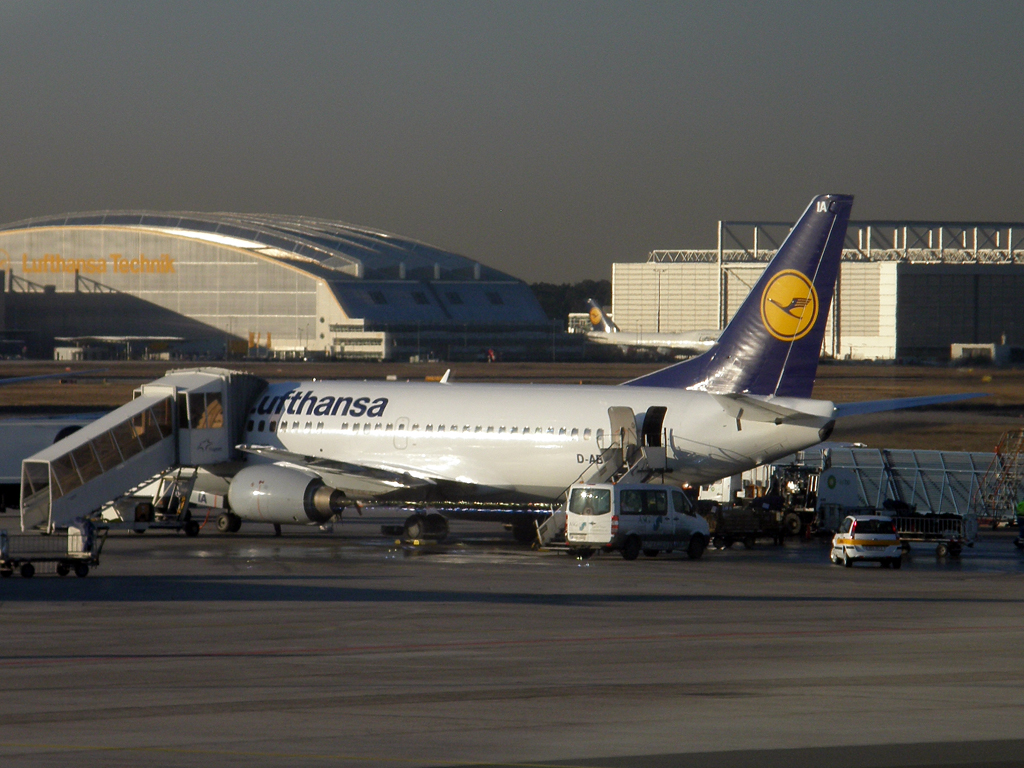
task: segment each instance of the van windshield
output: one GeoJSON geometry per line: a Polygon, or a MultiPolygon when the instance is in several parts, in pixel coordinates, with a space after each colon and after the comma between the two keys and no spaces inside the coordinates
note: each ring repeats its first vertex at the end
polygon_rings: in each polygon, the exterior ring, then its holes
{"type": "Polygon", "coordinates": [[[604,489],[593,489],[575,488],[571,493],[569,505],[569,512],[580,515],[602,515],[610,512],[611,494],[610,490],[604,489]]]}

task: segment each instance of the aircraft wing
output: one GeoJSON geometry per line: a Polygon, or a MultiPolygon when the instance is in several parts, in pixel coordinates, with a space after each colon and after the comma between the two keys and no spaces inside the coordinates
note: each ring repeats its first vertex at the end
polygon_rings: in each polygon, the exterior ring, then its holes
{"type": "Polygon", "coordinates": [[[858,415],[863,415],[922,406],[942,404],[989,396],[989,393],[974,392],[935,396],[927,396],[868,401],[843,404],[836,404],[834,412],[834,418],[858,415]]]}
{"type": "Polygon", "coordinates": [[[373,494],[387,493],[402,489],[418,488],[435,485],[435,481],[425,476],[416,476],[406,471],[394,469],[375,467],[332,459],[301,454],[266,445],[242,445],[236,446],[237,450],[306,468],[320,474],[326,474],[345,481],[346,488],[359,492],[373,494]]]}

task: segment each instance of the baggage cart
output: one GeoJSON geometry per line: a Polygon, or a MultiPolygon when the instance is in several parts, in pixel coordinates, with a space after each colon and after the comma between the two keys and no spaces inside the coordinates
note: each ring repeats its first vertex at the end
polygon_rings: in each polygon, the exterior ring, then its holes
{"type": "Polygon", "coordinates": [[[79,577],[87,577],[90,567],[98,567],[100,554],[107,535],[106,528],[97,528],[87,521],[72,524],[66,532],[47,535],[36,533],[13,533],[0,529],[0,577],[11,577],[16,569],[23,578],[31,578],[39,570],[52,570],[62,577],[74,572],[79,577]]]}
{"type": "Polygon", "coordinates": [[[974,515],[940,515],[914,514],[912,515],[897,515],[893,517],[905,551],[910,551],[911,542],[934,543],[936,547],[936,555],[942,557],[948,554],[956,557],[961,553],[963,546],[973,547],[978,532],[978,518],[974,515]]]}

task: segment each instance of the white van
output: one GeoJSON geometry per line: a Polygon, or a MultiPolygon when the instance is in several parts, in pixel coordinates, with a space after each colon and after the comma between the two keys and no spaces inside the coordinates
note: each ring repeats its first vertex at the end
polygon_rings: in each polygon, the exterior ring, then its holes
{"type": "Polygon", "coordinates": [[[583,557],[587,557],[598,549],[609,551],[619,549],[626,560],[635,560],[641,551],[649,557],[676,549],[685,549],[691,559],[701,558],[709,539],[709,527],[707,521],[697,514],[691,502],[678,487],[647,484],[577,484],[570,487],[566,509],[566,540],[569,547],[583,557]]]}

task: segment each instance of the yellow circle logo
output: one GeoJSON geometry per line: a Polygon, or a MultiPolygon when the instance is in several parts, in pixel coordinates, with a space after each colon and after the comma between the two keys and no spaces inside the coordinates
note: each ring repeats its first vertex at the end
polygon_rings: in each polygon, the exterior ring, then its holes
{"type": "Polygon", "coordinates": [[[595,307],[590,309],[589,317],[592,324],[596,326],[602,324],[602,315],[600,311],[595,307]]]}
{"type": "Polygon", "coordinates": [[[798,340],[804,337],[814,325],[817,318],[819,302],[816,291],[811,281],[803,274],[794,270],[784,270],[772,277],[765,288],[761,298],[761,317],[766,328],[772,336],[779,340],[789,342],[798,340]]]}

